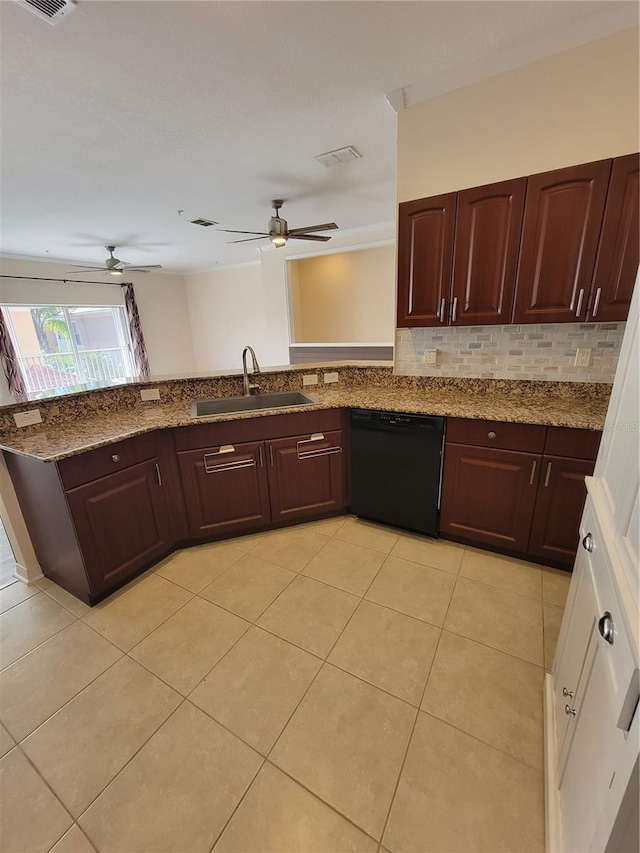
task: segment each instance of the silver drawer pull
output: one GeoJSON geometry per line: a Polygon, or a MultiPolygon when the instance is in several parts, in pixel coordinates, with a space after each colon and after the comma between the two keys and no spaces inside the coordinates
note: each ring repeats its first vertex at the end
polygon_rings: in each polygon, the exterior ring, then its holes
{"type": "Polygon", "coordinates": [[[116,454],[112,454],[111,458],[114,463],[116,463],[120,462],[121,458],[120,455],[116,454]]]}
{"type": "Polygon", "coordinates": [[[211,456],[216,456],[228,453],[232,453],[235,452],[235,446],[228,444],[230,445],[224,445],[220,446],[219,450],[210,452],[204,455],[205,459],[211,456]]]}
{"type": "Polygon", "coordinates": [[[205,473],[214,473],[224,471],[238,470],[244,468],[255,467],[256,463],[254,458],[249,460],[237,460],[213,465],[205,463],[205,473]]]}
{"type": "Polygon", "coordinates": [[[614,642],[614,625],[612,615],[609,611],[605,611],[605,612],[598,622],[598,628],[601,635],[611,646],[614,642]]]}
{"type": "Polygon", "coordinates": [[[565,714],[575,716],[576,712],[574,708],[572,708],[567,704],[566,703],[564,710],[565,710],[565,714]]]}
{"type": "Polygon", "coordinates": [[[299,440],[297,443],[298,448],[302,444],[309,443],[317,441],[322,441],[325,437],[323,433],[312,433],[309,439],[299,440]]]}
{"type": "Polygon", "coordinates": [[[489,433],[488,431],[487,437],[492,440],[496,438],[496,434],[494,431],[490,431],[489,433]]]}
{"type": "Polygon", "coordinates": [[[591,533],[589,531],[582,540],[582,546],[587,552],[592,553],[594,549],[594,543],[593,538],[591,533]]]}
{"type": "Polygon", "coordinates": [[[533,460],[531,473],[530,478],[530,485],[533,485],[537,466],[537,460],[533,460]]]}
{"type": "Polygon", "coordinates": [[[335,454],[342,452],[342,448],[338,446],[332,446],[330,447],[314,450],[302,451],[298,450],[297,457],[299,459],[304,459],[335,454]]]}
{"type": "Polygon", "coordinates": [[[574,694],[573,692],[569,690],[565,687],[563,687],[562,692],[563,697],[573,698],[574,694]]]}

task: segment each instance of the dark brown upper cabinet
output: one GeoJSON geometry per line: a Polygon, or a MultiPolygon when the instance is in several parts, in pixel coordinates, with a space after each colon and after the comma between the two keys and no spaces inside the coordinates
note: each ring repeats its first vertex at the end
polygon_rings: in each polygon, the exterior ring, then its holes
{"type": "Polygon", "coordinates": [[[454,266],[451,296],[450,325],[471,325],[504,324],[510,322],[515,284],[526,187],[526,177],[461,191],[458,195],[457,215],[455,233],[454,266]]]}
{"type": "Polygon", "coordinates": [[[456,203],[456,192],[444,195],[399,204],[398,243],[398,288],[397,327],[417,327],[447,325],[452,268],[456,203]]]}
{"type": "Polygon", "coordinates": [[[531,176],[528,180],[513,317],[513,323],[540,323],[573,322],[585,320],[599,240],[612,161],[604,160],[531,176]]]}
{"type": "Polygon", "coordinates": [[[587,319],[595,321],[623,321],[627,318],[640,257],[639,188],[639,165],[640,157],[637,153],[614,159],[591,295],[587,319]]]}

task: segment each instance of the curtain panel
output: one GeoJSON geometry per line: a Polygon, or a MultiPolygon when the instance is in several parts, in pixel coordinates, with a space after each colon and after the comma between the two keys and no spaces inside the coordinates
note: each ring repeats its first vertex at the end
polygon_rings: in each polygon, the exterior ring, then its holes
{"type": "Polygon", "coordinates": [[[20,366],[15,349],[12,342],[6,322],[3,311],[0,309],[0,357],[10,393],[16,395],[23,395],[27,393],[26,384],[20,366]]]}
{"type": "Polygon", "coordinates": [[[133,284],[130,283],[123,285],[125,306],[129,323],[131,338],[133,346],[133,352],[136,370],[139,377],[146,378],[150,376],[150,370],[146,348],[138,311],[137,304],[135,298],[133,284]]]}

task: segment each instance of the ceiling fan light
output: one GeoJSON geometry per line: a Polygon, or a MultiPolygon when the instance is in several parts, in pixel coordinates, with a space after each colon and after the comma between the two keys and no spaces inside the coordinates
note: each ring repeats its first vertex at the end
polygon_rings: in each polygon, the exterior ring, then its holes
{"type": "Polygon", "coordinates": [[[114,276],[122,276],[123,274],[124,273],[120,270],[116,270],[112,269],[113,270],[109,270],[109,273],[114,276]]]}
{"type": "Polygon", "coordinates": [[[283,247],[286,245],[287,239],[285,235],[279,234],[273,234],[269,236],[273,245],[277,248],[283,247]]]}

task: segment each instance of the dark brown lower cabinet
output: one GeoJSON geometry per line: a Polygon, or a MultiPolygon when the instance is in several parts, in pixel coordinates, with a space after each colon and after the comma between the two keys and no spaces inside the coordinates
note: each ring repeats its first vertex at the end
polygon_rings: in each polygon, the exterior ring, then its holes
{"type": "Polygon", "coordinates": [[[345,507],[345,493],[342,430],[274,440],[267,444],[269,463],[269,492],[271,500],[271,514],[273,522],[310,517],[345,507]]]}
{"type": "Polygon", "coordinates": [[[264,442],[251,442],[234,445],[230,444],[178,453],[190,533],[191,537],[196,538],[229,533],[268,524],[270,520],[269,492],[265,467],[264,442]]]}
{"type": "Polygon", "coordinates": [[[540,467],[540,456],[522,452],[454,444],[446,444],[441,505],[441,532],[470,541],[514,551],[526,551],[535,501],[540,467]]]}
{"type": "Polygon", "coordinates": [[[161,472],[159,458],[153,458],[67,492],[67,499],[73,519],[77,537],[83,556],[93,595],[98,595],[168,553],[173,546],[172,531],[168,508],[161,482],[161,472]]]}
{"type": "Polygon", "coordinates": [[[573,563],[578,543],[580,522],[587,494],[585,478],[593,473],[594,463],[590,461],[552,456],[543,456],[541,476],[533,518],[528,550],[530,554],[556,562],[573,563]]]}

